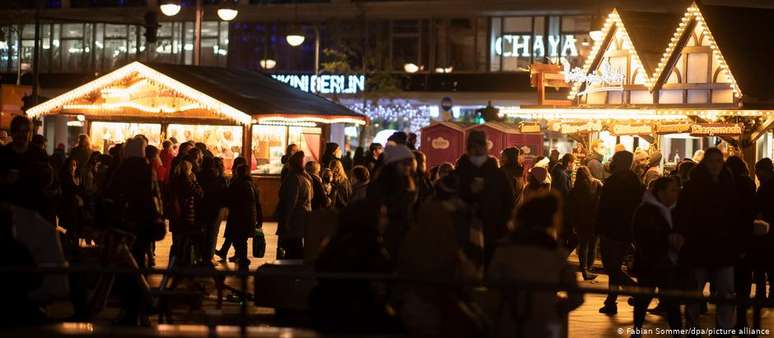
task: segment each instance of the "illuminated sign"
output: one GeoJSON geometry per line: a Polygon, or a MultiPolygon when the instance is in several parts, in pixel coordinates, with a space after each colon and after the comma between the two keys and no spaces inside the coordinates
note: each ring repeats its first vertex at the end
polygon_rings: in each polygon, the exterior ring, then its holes
{"type": "Polygon", "coordinates": [[[324,94],[355,94],[364,91],[365,83],[365,75],[333,75],[325,74],[321,75],[273,74],[273,78],[305,92],[324,94]]]}
{"type": "Polygon", "coordinates": [[[550,57],[567,56],[578,56],[578,50],[576,46],[576,39],[574,35],[549,35],[546,40],[543,35],[534,35],[534,40],[532,35],[521,35],[505,34],[495,39],[494,45],[496,54],[505,57],[543,57],[547,55],[550,57]],[[548,53],[546,53],[546,47],[548,47],[548,53]]]}
{"type": "Polygon", "coordinates": [[[611,130],[613,134],[618,136],[623,135],[648,135],[652,134],[653,130],[652,125],[641,125],[619,124],[613,125],[611,130]]]}
{"type": "Polygon", "coordinates": [[[701,124],[696,124],[692,125],[690,134],[693,136],[705,136],[728,135],[732,136],[735,135],[741,135],[743,131],[743,128],[741,124],[710,123],[709,123],[705,123],[701,124]]]}
{"type": "Polygon", "coordinates": [[[566,59],[562,59],[564,78],[566,82],[570,83],[581,82],[585,82],[587,86],[592,85],[622,85],[625,80],[625,76],[619,68],[611,66],[609,60],[601,63],[599,69],[591,73],[587,74],[580,68],[572,68],[566,59]]]}

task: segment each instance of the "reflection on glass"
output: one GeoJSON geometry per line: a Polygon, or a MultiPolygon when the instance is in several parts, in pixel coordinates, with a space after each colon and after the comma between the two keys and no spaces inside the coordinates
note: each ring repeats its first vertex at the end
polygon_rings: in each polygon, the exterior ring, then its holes
{"type": "Polygon", "coordinates": [[[167,129],[167,138],[175,137],[180,143],[190,141],[198,143],[199,142],[206,144],[208,149],[214,156],[223,158],[225,167],[228,171],[231,169],[234,159],[240,156],[242,144],[242,126],[196,125],[170,124],[167,129]]]}
{"type": "Polygon", "coordinates": [[[103,153],[107,153],[107,151],[112,145],[125,142],[129,138],[141,134],[147,137],[151,145],[160,146],[161,125],[153,123],[134,123],[112,122],[103,122],[95,121],[91,123],[90,134],[92,144],[100,148],[103,153]]]}
{"type": "Polygon", "coordinates": [[[305,155],[304,161],[317,161],[321,155],[320,152],[321,128],[313,127],[295,127],[260,125],[253,125],[253,158],[256,163],[254,173],[265,174],[280,174],[283,165],[282,158],[288,144],[295,144],[299,146],[299,150],[304,151],[305,155]]]}

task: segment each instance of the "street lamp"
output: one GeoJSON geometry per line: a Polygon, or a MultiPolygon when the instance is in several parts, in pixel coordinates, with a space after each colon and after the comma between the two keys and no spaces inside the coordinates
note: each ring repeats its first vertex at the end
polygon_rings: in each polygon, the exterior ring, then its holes
{"type": "Polygon", "coordinates": [[[181,9],[181,6],[178,1],[174,0],[163,0],[160,5],[160,9],[163,14],[167,16],[173,16],[177,14],[178,14],[181,9]]]}
{"type": "Polygon", "coordinates": [[[263,59],[259,61],[260,66],[264,69],[266,69],[268,70],[272,69],[277,65],[277,61],[273,59],[267,58],[269,59],[263,59]]]}
{"type": "Polygon", "coordinates": [[[408,63],[404,64],[404,70],[408,73],[416,73],[420,68],[416,64],[412,63],[408,63]]]}
{"type": "Polygon", "coordinates": [[[286,40],[288,44],[294,47],[296,47],[304,43],[305,39],[305,37],[299,27],[295,25],[291,26],[286,36],[286,40]]]}
{"type": "MultiPolygon", "coordinates": [[[[199,65],[201,57],[201,37],[203,10],[203,0],[196,0],[194,33],[195,37],[194,44],[194,53],[193,57],[194,61],[194,65],[199,65]]],[[[235,8],[233,0],[224,0],[224,5],[216,11],[219,17],[219,18],[225,21],[231,21],[238,15],[238,11],[235,8]]],[[[178,0],[163,0],[160,4],[160,9],[165,16],[173,16],[180,12],[181,7],[178,0]]]]}

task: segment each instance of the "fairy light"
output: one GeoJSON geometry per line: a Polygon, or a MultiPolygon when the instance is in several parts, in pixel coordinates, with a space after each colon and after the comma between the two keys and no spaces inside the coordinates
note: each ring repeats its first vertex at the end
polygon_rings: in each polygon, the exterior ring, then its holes
{"type": "Polygon", "coordinates": [[[338,123],[342,123],[363,125],[367,124],[366,119],[346,116],[333,116],[329,117],[313,116],[300,116],[296,117],[276,116],[263,116],[252,121],[253,123],[264,124],[278,124],[283,125],[311,123],[323,123],[327,124],[338,123]]]}
{"type": "Polygon", "coordinates": [[[209,96],[151,68],[139,62],[135,61],[105,75],[54,98],[31,108],[26,112],[29,117],[37,117],[61,108],[67,104],[128,77],[134,74],[138,74],[149,82],[157,84],[199,103],[204,108],[213,111],[243,124],[249,124],[251,120],[250,115],[209,96]]]}
{"type": "MultiPolygon", "coordinates": [[[[632,57],[632,70],[639,68],[644,68],[639,56],[634,46],[618,11],[615,8],[608,16],[601,30],[603,37],[607,37],[611,29],[615,28],[615,38],[623,40],[623,47],[632,57]]],[[[606,39],[601,39],[595,42],[589,55],[586,59],[582,68],[585,75],[590,73],[592,64],[598,53],[605,53],[602,49],[604,43],[606,39]]],[[[570,90],[568,97],[569,100],[574,100],[583,82],[575,82],[570,90]]],[[[647,73],[643,78],[646,86],[648,89],[652,88],[652,82],[647,73]]]]}
{"type": "Polygon", "coordinates": [[[712,109],[708,110],[696,109],[623,109],[593,108],[553,108],[549,109],[539,108],[523,108],[518,110],[506,111],[506,116],[514,118],[555,121],[605,121],[609,123],[616,121],[632,121],[636,122],[655,121],[688,121],[690,116],[697,116],[707,120],[717,121],[725,117],[735,116],[758,117],[774,114],[774,111],[746,110],[734,110],[712,109]]]}
{"type": "Polygon", "coordinates": [[[63,110],[116,110],[126,108],[130,108],[149,113],[169,113],[182,112],[184,111],[203,108],[201,105],[194,103],[183,105],[178,107],[165,105],[152,106],[130,101],[130,102],[107,103],[93,104],[74,104],[61,106],[63,110]]]}
{"type": "MultiPolygon", "coordinates": [[[[653,74],[653,78],[655,78],[664,72],[669,58],[675,51],[679,40],[685,34],[691,20],[696,20],[696,25],[693,31],[700,32],[704,32],[706,37],[710,43],[710,47],[712,51],[714,60],[723,69],[729,83],[735,98],[742,98],[742,93],[721,52],[697,4],[694,1],[687,9],[659,62],[653,74]]],[[[664,80],[669,79],[667,75],[664,80]]]]}
{"type": "Polygon", "coordinates": [[[359,103],[349,105],[348,108],[361,113],[367,116],[373,121],[395,122],[395,123],[407,125],[409,129],[415,132],[430,124],[430,107],[425,105],[418,105],[402,100],[384,100],[374,103],[370,101],[365,104],[359,103]]]}

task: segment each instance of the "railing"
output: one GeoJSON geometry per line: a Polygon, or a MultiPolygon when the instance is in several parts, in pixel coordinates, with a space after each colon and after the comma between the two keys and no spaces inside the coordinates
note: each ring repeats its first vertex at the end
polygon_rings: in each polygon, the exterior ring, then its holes
{"type": "MultiPolygon", "coordinates": [[[[445,286],[523,289],[532,291],[569,292],[587,294],[607,294],[612,291],[606,288],[523,281],[512,281],[505,283],[479,282],[451,282],[447,280],[413,278],[391,274],[337,273],[321,273],[301,274],[277,271],[245,270],[220,270],[212,268],[190,267],[182,267],[167,269],[150,268],[140,269],[94,265],[77,265],[65,267],[0,267],[0,278],[8,278],[7,274],[40,274],[44,275],[89,273],[104,274],[164,275],[164,276],[225,279],[226,277],[237,278],[240,283],[240,292],[245,296],[248,292],[248,278],[256,278],[279,277],[298,280],[315,280],[320,279],[350,281],[354,280],[416,285],[441,285],[445,286]]],[[[655,293],[652,289],[633,287],[624,287],[611,293],[627,296],[645,296],[662,299],[670,299],[681,303],[692,302],[708,302],[716,304],[748,305],[753,309],[753,329],[761,329],[761,309],[774,307],[772,303],[768,302],[761,298],[750,298],[746,299],[705,296],[699,293],[676,290],[661,290],[655,293]]],[[[246,333],[249,325],[247,300],[245,299],[240,303],[239,324],[242,334],[246,333]]],[[[180,293],[162,289],[150,290],[152,297],[160,297],[180,293]]],[[[563,334],[567,336],[568,324],[565,317],[563,334]]]]}

